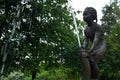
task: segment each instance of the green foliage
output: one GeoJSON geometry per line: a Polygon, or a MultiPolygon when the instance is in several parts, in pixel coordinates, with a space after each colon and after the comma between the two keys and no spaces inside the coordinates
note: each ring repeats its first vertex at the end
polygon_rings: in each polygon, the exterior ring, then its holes
{"type": "Polygon", "coordinates": [[[115,0],[115,1],[110,4],[111,5],[106,5],[103,9],[102,11],[104,16],[103,17],[101,20],[102,20],[102,25],[105,30],[106,33],[110,34],[112,30],[112,29],[114,26],[114,24],[118,23],[120,18],[119,15],[120,15],[119,11],[120,13],[119,4],[119,0],[115,0]]]}
{"type": "MultiPolygon", "coordinates": [[[[52,68],[54,67],[58,67],[62,64],[64,64],[64,62],[65,58],[66,58],[66,62],[70,56],[67,57],[63,57],[64,56],[70,51],[67,51],[71,49],[68,48],[74,45],[72,44],[76,44],[77,41],[76,36],[73,31],[75,29],[70,27],[73,26],[73,20],[70,12],[68,8],[68,0],[26,0],[28,1],[23,0],[9,1],[7,2],[6,0],[4,1],[6,2],[2,1],[3,4],[0,3],[0,13],[0,26],[1,24],[0,33],[0,53],[1,51],[0,58],[1,58],[0,63],[0,67],[4,69],[4,75],[6,71],[6,73],[8,73],[14,70],[20,70],[24,73],[29,75],[32,74],[32,75],[37,73],[41,71],[41,67],[47,70],[52,68]]],[[[71,50],[73,52],[71,53],[75,52],[71,50]]],[[[74,63],[73,60],[72,63],[74,63]]]]}
{"type": "Polygon", "coordinates": [[[77,43],[75,44],[71,44],[73,45],[69,46],[65,53],[64,53],[62,57],[64,58],[64,64],[63,62],[64,66],[65,67],[70,68],[74,71],[76,72],[80,72],[80,62],[78,54],[78,44],[77,43]]]}
{"type": "Polygon", "coordinates": [[[106,36],[107,44],[107,51],[106,51],[104,59],[101,61],[100,65],[101,69],[101,73],[100,76],[101,80],[119,80],[120,78],[120,57],[118,56],[120,56],[119,52],[120,54],[120,37],[119,39],[120,31],[120,19],[119,15],[120,11],[120,6],[117,4],[119,4],[118,0],[115,0],[114,2],[109,5],[108,5],[104,8],[105,12],[104,10],[104,15],[102,21],[104,23],[102,23],[105,30],[107,34],[106,36]]]}
{"type": "Polygon", "coordinates": [[[6,77],[2,76],[1,75],[0,80],[22,80],[24,76],[24,74],[20,72],[16,71],[12,72],[6,77]]]}
{"type": "MultiPolygon", "coordinates": [[[[41,78],[41,79],[54,80],[67,80],[68,76],[67,78],[67,74],[64,73],[64,71],[58,69],[56,70],[51,70],[47,72],[46,71],[42,73],[39,77],[42,77],[41,78]]],[[[37,79],[39,80],[40,78],[37,79]]]]}
{"type": "MultiPolygon", "coordinates": [[[[69,68],[65,68],[61,67],[59,68],[54,68],[50,70],[45,71],[47,70],[42,70],[42,72],[37,74],[37,78],[34,80],[79,80],[80,78],[79,79],[79,74],[75,72],[71,69],[69,68]]],[[[30,77],[25,77],[24,80],[31,80],[30,77]]]]}

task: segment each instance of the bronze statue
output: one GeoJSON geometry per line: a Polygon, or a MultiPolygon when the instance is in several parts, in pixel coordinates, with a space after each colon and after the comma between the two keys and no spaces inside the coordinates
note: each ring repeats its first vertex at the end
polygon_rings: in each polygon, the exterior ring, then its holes
{"type": "Polygon", "coordinates": [[[85,9],[83,13],[83,19],[87,24],[87,25],[84,31],[85,35],[84,38],[84,42],[80,49],[79,48],[80,52],[79,51],[80,55],[80,58],[82,67],[82,71],[81,73],[82,79],[80,80],[98,80],[99,73],[99,69],[97,63],[101,58],[104,54],[106,49],[106,42],[104,38],[104,34],[102,30],[102,27],[98,24],[97,23],[97,11],[92,7],[89,7],[85,8],[85,9]],[[91,45],[89,50],[86,50],[89,48],[88,45],[89,42],[91,42],[91,45]]]}

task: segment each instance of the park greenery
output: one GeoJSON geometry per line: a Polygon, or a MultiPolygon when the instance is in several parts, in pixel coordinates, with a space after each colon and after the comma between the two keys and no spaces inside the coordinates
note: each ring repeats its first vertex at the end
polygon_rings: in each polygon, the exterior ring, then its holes
{"type": "MultiPolygon", "coordinates": [[[[77,38],[73,21],[73,17],[71,13],[71,7],[69,4],[68,0],[0,0],[0,80],[80,80],[80,65],[81,65],[79,60],[78,51],[79,46],[78,45],[77,38]]],[[[103,15],[101,20],[101,24],[104,30],[107,43],[107,49],[105,55],[101,61],[99,62],[100,70],[100,80],[119,80],[120,78],[120,23],[120,1],[118,0],[114,0],[109,4],[104,6],[102,11],[103,15]]],[[[80,38],[81,38],[81,44],[82,42],[83,36],[81,28],[85,26],[84,22],[76,18],[78,26],[80,38]]],[[[83,14],[78,11],[74,13],[76,14],[83,14]]]]}

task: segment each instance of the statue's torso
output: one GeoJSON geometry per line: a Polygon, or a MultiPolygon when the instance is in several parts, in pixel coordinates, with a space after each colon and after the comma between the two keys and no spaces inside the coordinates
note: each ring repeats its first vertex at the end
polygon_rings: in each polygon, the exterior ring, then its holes
{"type": "Polygon", "coordinates": [[[104,34],[102,30],[101,26],[100,26],[96,24],[93,25],[89,26],[88,25],[85,29],[85,35],[86,35],[88,39],[90,39],[91,42],[93,42],[95,37],[95,33],[98,32],[99,32],[100,35],[99,38],[101,40],[105,39],[104,38],[104,34]]]}

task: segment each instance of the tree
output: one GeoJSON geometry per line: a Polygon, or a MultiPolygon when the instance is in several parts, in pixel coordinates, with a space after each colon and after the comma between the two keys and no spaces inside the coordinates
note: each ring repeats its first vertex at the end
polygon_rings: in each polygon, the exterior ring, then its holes
{"type": "MultiPolygon", "coordinates": [[[[0,26],[1,26],[0,33],[0,46],[1,56],[0,54],[1,58],[1,66],[0,64],[1,68],[1,74],[3,73],[5,69],[5,65],[7,61],[6,60],[7,57],[11,50],[9,49],[13,48],[11,47],[15,45],[16,41],[13,37],[16,29],[16,25],[17,26],[19,25],[19,21],[18,21],[15,19],[19,17],[19,12],[18,14],[19,10],[19,5],[17,5],[19,1],[13,2],[15,1],[11,1],[3,0],[2,2],[1,0],[0,9],[0,18],[1,16],[0,21],[1,21],[0,26]]],[[[12,60],[10,57],[10,61],[12,60]]],[[[8,68],[9,71],[9,66],[8,68]]],[[[6,65],[8,66],[10,65],[6,65]]],[[[11,62],[10,63],[11,65],[11,62]]]]}
{"type": "Polygon", "coordinates": [[[110,5],[106,5],[106,6],[103,10],[104,12],[103,13],[104,15],[102,19],[102,24],[107,34],[106,36],[107,44],[107,50],[105,56],[105,58],[101,61],[100,65],[102,69],[101,70],[101,80],[105,79],[108,80],[116,80],[120,78],[120,74],[119,70],[120,72],[119,67],[120,67],[119,63],[120,65],[120,60],[118,56],[120,56],[120,49],[119,51],[120,47],[120,41],[118,35],[120,35],[120,19],[119,15],[120,11],[120,5],[117,4],[119,4],[118,0],[113,1],[110,5]]]}
{"type": "Polygon", "coordinates": [[[2,3],[0,6],[6,6],[1,8],[0,10],[5,10],[5,12],[4,13],[0,15],[2,21],[3,19],[5,23],[9,23],[8,24],[4,26],[8,28],[3,28],[4,30],[1,29],[1,44],[3,43],[4,46],[1,46],[2,55],[0,57],[3,57],[3,60],[1,61],[3,65],[1,65],[2,69],[1,68],[1,73],[11,71],[16,69],[16,70],[20,69],[24,72],[32,75],[32,79],[34,80],[36,76],[36,73],[39,72],[41,67],[43,66],[47,69],[53,67],[59,66],[63,61],[64,63],[64,58],[62,58],[63,53],[65,53],[66,49],[71,46],[71,45],[76,43],[76,36],[73,32],[73,28],[70,27],[73,26],[73,20],[70,12],[68,9],[68,5],[67,7],[68,1],[66,0],[31,0],[17,0],[16,2],[12,1],[8,1],[4,2],[2,1],[3,5],[2,3]],[[5,5],[8,4],[9,2],[9,5],[5,5]]]}
{"type": "Polygon", "coordinates": [[[120,11],[119,6],[119,2],[118,4],[119,0],[117,0],[113,1],[110,5],[106,5],[103,9],[102,11],[103,13],[103,18],[101,19],[102,23],[102,25],[104,29],[107,34],[110,34],[112,29],[114,26],[113,25],[118,22],[120,13],[119,14],[120,11]]]}

